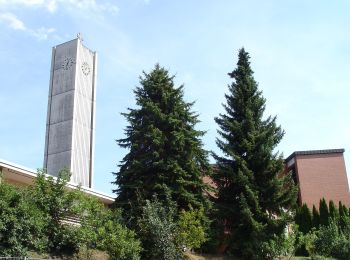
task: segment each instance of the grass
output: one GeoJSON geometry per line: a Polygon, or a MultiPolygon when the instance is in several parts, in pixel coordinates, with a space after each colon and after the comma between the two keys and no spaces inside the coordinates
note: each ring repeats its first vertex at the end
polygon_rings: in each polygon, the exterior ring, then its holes
{"type": "Polygon", "coordinates": [[[90,249],[88,250],[84,248],[83,247],[80,251],[73,255],[63,255],[57,256],[46,254],[42,254],[31,251],[28,252],[28,257],[32,258],[45,259],[63,259],[88,260],[106,260],[110,259],[109,255],[106,252],[98,250],[90,249]]]}
{"type": "MultiPolygon", "coordinates": [[[[237,258],[227,256],[217,255],[201,254],[197,254],[186,252],[184,255],[184,260],[242,260],[237,258]]],[[[318,256],[314,257],[316,258],[306,257],[294,257],[290,258],[288,257],[280,258],[280,260],[324,260],[335,260],[334,258],[330,258],[318,256]]]]}
{"type": "Polygon", "coordinates": [[[184,260],[240,260],[240,259],[232,257],[220,255],[202,254],[196,254],[188,252],[187,251],[184,255],[184,260]]]}

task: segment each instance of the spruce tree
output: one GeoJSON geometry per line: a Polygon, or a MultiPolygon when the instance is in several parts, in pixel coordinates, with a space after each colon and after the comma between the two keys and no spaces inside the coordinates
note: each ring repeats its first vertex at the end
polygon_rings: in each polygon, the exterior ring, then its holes
{"type": "Polygon", "coordinates": [[[207,207],[209,201],[204,194],[206,187],[202,180],[202,176],[210,174],[210,166],[207,158],[208,154],[202,147],[201,138],[205,132],[196,130],[195,126],[199,122],[197,114],[191,111],[193,103],[184,102],[183,86],[174,87],[174,76],[169,75],[169,72],[157,64],[150,73],[144,73],[140,78],[140,85],[134,90],[137,108],[128,108],[128,113],[123,113],[128,123],[125,132],[126,138],[117,140],[119,146],[130,149],[121,162],[119,171],[115,173],[116,179],[114,183],[119,186],[113,191],[118,195],[115,203],[123,208],[132,215],[131,209],[139,213],[144,200],[151,200],[156,193],[160,200],[164,199],[166,194],[170,193],[170,198],[176,201],[179,209],[188,209],[190,204],[193,208],[207,207]]]}
{"type": "Polygon", "coordinates": [[[276,117],[263,118],[266,102],[253,77],[253,72],[250,66],[249,55],[243,48],[239,52],[237,67],[234,71],[228,74],[234,81],[229,86],[229,93],[225,95],[227,103],[223,105],[226,113],[214,119],[221,129],[217,131],[221,137],[217,139],[217,144],[224,156],[214,154],[217,164],[217,172],[213,175],[218,188],[217,206],[218,210],[218,218],[230,235],[228,246],[230,253],[247,258],[258,258],[265,257],[269,253],[262,247],[278,236],[282,236],[289,217],[286,212],[295,204],[297,191],[290,174],[282,174],[284,167],[283,157],[278,153],[274,151],[284,134],[280,126],[276,126],[276,117]]]}

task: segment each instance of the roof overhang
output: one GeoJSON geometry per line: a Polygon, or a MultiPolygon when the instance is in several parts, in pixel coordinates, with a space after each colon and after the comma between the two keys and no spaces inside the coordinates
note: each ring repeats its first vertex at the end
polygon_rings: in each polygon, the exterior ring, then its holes
{"type": "MultiPolygon", "coordinates": [[[[10,183],[14,183],[20,186],[28,186],[33,184],[35,179],[37,175],[36,171],[20,165],[0,159],[0,171],[2,172],[2,176],[4,180],[10,183]]],[[[114,202],[115,198],[106,194],[89,188],[83,187],[78,186],[68,182],[67,187],[71,189],[80,189],[84,193],[91,196],[96,197],[100,201],[106,205],[110,205],[114,202]]],[[[55,179],[57,177],[51,176],[55,179]]],[[[49,175],[46,176],[49,177],[49,175]]]]}
{"type": "Polygon", "coordinates": [[[287,163],[292,159],[296,157],[298,155],[311,155],[326,154],[343,153],[345,152],[345,149],[341,148],[342,149],[332,149],[316,150],[298,151],[293,152],[293,153],[286,158],[285,161],[287,163]]]}

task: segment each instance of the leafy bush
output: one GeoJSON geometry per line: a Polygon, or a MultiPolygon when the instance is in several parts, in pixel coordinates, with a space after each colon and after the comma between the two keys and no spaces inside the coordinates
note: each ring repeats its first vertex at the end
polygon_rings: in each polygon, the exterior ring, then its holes
{"type": "Polygon", "coordinates": [[[79,203],[79,191],[69,191],[65,187],[70,178],[70,174],[67,169],[63,169],[58,174],[57,179],[51,176],[47,177],[44,171],[39,171],[35,180],[35,185],[30,190],[30,197],[39,209],[45,222],[44,230],[42,236],[47,238],[46,248],[44,248],[45,251],[54,254],[69,254],[78,251],[80,246],[84,243],[83,239],[80,235],[80,231],[79,227],[67,224],[65,224],[68,219],[73,216],[79,217],[79,212],[77,206],[79,203]]]}
{"type": "MultiPolygon", "coordinates": [[[[338,259],[350,259],[350,217],[348,213],[348,210],[340,201],[338,209],[335,205],[333,201],[329,201],[329,208],[324,198],[320,200],[319,213],[314,205],[312,212],[312,228],[308,233],[306,228],[303,229],[297,238],[298,245],[296,245],[298,255],[309,255],[313,257],[317,254],[326,257],[334,257],[338,259]]],[[[303,207],[297,210],[295,221],[299,224],[303,224],[306,227],[310,222],[310,212],[304,204],[303,207]]]]}
{"type": "Polygon", "coordinates": [[[117,210],[111,210],[106,208],[94,198],[82,196],[80,206],[83,211],[81,214],[81,234],[86,240],[85,246],[89,248],[98,248],[96,249],[107,251],[112,259],[119,259],[121,260],[126,259],[135,260],[140,258],[140,253],[142,249],[140,241],[136,237],[135,233],[127,228],[126,226],[121,223],[121,212],[117,210]]]}
{"type": "Polygon", "coordinates": [[[112,259],[125,260],[135,260],[140,259],[141,245],[140,241],[135,238],[135,233],[118,223],[108,220],[103,226],[99,227],[97,231],[99,240],[95,242],[97,242],[97,248],[107,251],[112,259]]]}
{"type": "Polygon", "coordinates": [[[98,249],[107,251],[112,259],[139,259],[141,249],[140,241],[136,239],[135,233],[127,228],[122,224],[120,214],[107,208],[95,198],[88,197],[78,190],[68,190],[65,184],[69,181],[70,173],[66,170],[62,170],[57,178],[48,177],[40,170],[33,186],[27,189],[17,189],[9,185],[0,183],[0,255],[15,256],[24,256],[30,250],[40,253],[46,253],[63,256],[71,256],[85,248],[87,253],[92,249],[98,249]],[[71,219],[80,220],[80,225],[72,224],[71,219]]]}
{"type": "Polygon", "coordinates": [[[146,204],[143,208],[143,212],[141,218],[139,218],[139,232],[144,250],[143,255],[143,259],[154,259],[171,260],[182,259],[182,255],[180,246],[177,242],[176,237],[176,224],[174,221],[176,206],[168,198],[165,203],[161,203],[155,196],[152,201],[146,200],[146,204]]]}
{"type": "Polygon", "coordinates": [[[177,222],[178,227],[177,228],[177,235],[179,243],[189,249],[195,248],[199,248],[207,239],[206,234],[206,228],[208,221],[204,213],[204,208],[197,209],[193,209],[191,206],[189,211],[182,210],[179,214],[179,218],[177,222]]]}
{"type": "Polygon", "coordinates": [[[317,237],[315,240],[315,248],[318,253],[324,256],[330,256],[335,257],[341,259],[350,259],[350,237],[345,235],[339,231],[339,228],[335,222],[331,221],[328,226],[321,226],[317,233],[317,237]]]}
{"type": "Polygon", "coordinates": [[[26,200],[26,190],[19,190],[9,185],[0,182],[0,255],[5,256],[16,256],[25,255],[28,249],[35,247],[35,245],[40,245],[37,238],[42,230],[43,228],[43,223],[40,212],[30,201],[26,200]]]}
{"type": "Polygon", "coordinates": [[[260,254],[265,256],[264,259],[276,259],[277,257],[284,256],[288,256],[293,255],[294,251],[294,247],[296,236],[297,235],[293,232],[288,235],[286,234],[282,234],[279,236],[275,236],[267,242],[263,242],[263,247],[262,245],[263,252],[264,253],[260,254]]]}

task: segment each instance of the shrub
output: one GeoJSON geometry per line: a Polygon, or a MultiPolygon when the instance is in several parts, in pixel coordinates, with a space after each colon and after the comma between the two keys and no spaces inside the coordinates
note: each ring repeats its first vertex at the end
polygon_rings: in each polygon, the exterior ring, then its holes
{"type": "Polygon", "coordinates": [[[330,256],[335,257],[339,259],[350,259],[350,243],[349,236],[342,233],[337,225],[333,220],[328,226],[321,226],[319,230],[316,232],[317,236],[314,242],[315,249],[318,254],[325,256],[330,256]]]}
{"type": "Polygon", "coordinates": [[[29,249],[39,247],[39,249],[43,242],[39,239],[41,231],[43,230],[43,223],[41,213],[30,200],[27,199],[27,190],[19,190],[9,185],[0,182],[0,255],[5,256],[16,256],[25,255],[29,249]]]}
{"type": "Polygon", "coordinates": [[[205,227],[208,221],[204,213],[204,209],[202,208],[198,209],[194,209],[190,206],[190,210],[187,211],[183,210],[180,212],[177,226],[177,235],[179,243],[189,249],[195,248],[199,248],[207,239],[206,234],[206,229],[205,227]]]}
{"type": "Polygon", "coordinates": [[[154,259],[171,260],[182,259],[182,255],[180,246],[177,242],[175,234],[176,234],[176,224],[174,221],[176,206],[168,198],[165,203],[161,203],[155,196],[152,201],[146,200],[146,204],[143,208],[143,212],[141,218],[139,218],[139,232],[144,250],[143,255],[145,259],[154,259]]]}
{"type": "Polygon", "coordinates": [[[37,253],[47,253],[60,256],[71,256],[86,247],[86,254],[91,249],[107,250],[112,259],[129,259],[134,260],[139,259],[141,249],[140,242],[136,237],[135,233],[124,226],[119,213],[106,208],[97,199],[85,196],[80,190],[68,190],[65,186],[69,179],[70,174],[66,169],[59,173],[58,178],[48,177],[40,170],[33,186],[27,189],[19,190],[9,185],[0,183],[0,255],[9,256],[20,256],[27,255],[28,249],[37,253]],[[66,224],[71,217],[80,219],[80,225],[66,224]]]}

